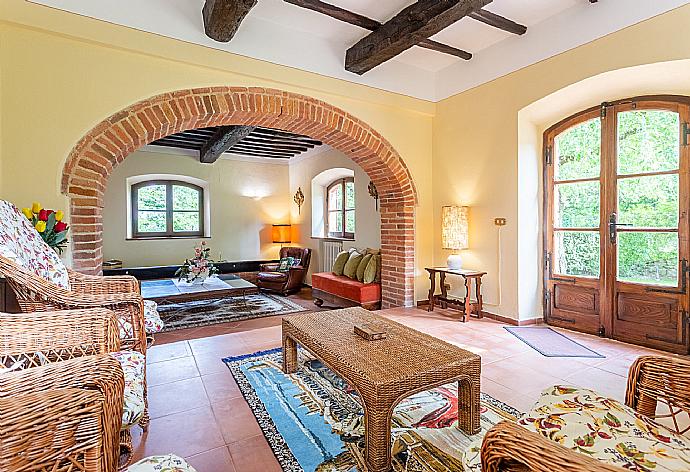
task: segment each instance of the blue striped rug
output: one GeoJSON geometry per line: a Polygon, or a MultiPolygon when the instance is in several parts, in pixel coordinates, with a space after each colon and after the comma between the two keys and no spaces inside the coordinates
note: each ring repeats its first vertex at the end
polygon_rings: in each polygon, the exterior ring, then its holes
{"type": "MultiPolygon", "coordinates": [[[[224,359],[255,416],[276,457],[285,472],[353,472],[363,469],[363,413],[358,397],[351,387],[320,362],[300,352],[300,367],[297,373],[286,376],[282,371],[282,353],[281,348],[224,359]]],[[[463,451],[479,444],[484,432],[503,419],[515,420],[520,414],[517,410],[487,395],[482,393],[481,424],[482,432],[473,436],[467,436],[457,428],[457,383],[420,393],[403,400],[395,409],[393,419],[393,472],[407,471],[432,472],[462,470],[463,451]]]]}

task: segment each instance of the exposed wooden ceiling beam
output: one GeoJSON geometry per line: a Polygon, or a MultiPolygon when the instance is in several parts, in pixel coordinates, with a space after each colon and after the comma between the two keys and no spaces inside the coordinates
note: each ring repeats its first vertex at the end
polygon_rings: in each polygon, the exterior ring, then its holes
{"type": "Polygon", "coordinates": [[[240,143],[232,147],[228,152],[233,152],[237,150],[242,150],[256,152],[262,152],[279,155],[285,155],[289,156],[296,155],[300,153],[300,151],[288,150],[282,150],[273,148],[265,147],[258,147],[249,145],[245,145],[240,143]]]}
{"type": "Polygon", "coordinates": [[[236,150],[238,151],[230,151],[235,154],[250,156],[255,157],[261,157],[279,159],[291,159],[289,158],[293,156],[278,156],[270,154],[257,152],[253,152],[241,150],[236,150]]]}
{"type": "Polygon", "coordinates": [[[221,154],[235,145],[253,131],[255,127],[249,126],[220,126],[212,138],[208,140],[200,151],[200,162],[205,163],[212,163],[216,161],[221,154]]]}
{"type": "Polygon", "coordinates": [[[258,0],[206,0],[202,12],[205,33],[209,37],[220,42],[226,42],[230,41],[237,31],[241,23],[248,13],[258,2],[258,0]]]}
{"type": "Polygon", "coordinates": [[[317,145],[322,145],[321,141],[311,138],[308,136],[295,134],[293,133],[267,128],[257,127],[254,132],[254,134],[258,134],[270,136],[275,136],[284,137],[296,140],[311,142],[317,145]]]}
{"type": "Polygon", "coordinates": [[[191,136],[184,133],[178,133],[171,135],[161,139],[168,139],[178,141],[182,141],[192,143],[198,143],[202,145],[207,142],[209,138],[203,138],[196,136],[191,136]]]}
{"type": "MultiPolygon", "coordinates": [[[[367,17],[319,0],[284,0],[285,2],[329,16],[333,18],[371,31],[375,31],[383,25],[379,22],[367,17]]],[[[441,43],[425,38],[416,44],[416,46],[456,56],[466,60],[471,59],[472,54],[466,51],[441,43]]]]}
{"type": "Polygon", "coordinates": [[[206,139],[209,138],[214,135],[215,131],[216,130],[186,130],[181,133],[177,133],[180,134],[189,135],[206,139]]]}
{"type": "Polygon", "coordinates": [[[153,145],[167,147],[187,149],[198,151],[201,150],[199,146],[171,141],[162,140],[158,140],[150,144],[153,145]]]}
{"type": "Polygon", "coordinates": [[[518,35],[522,35],[526,33],[527,27],[511,20],[483,9],[476,12],[472,12],[469,16],[474,19],[496,28],[518,35]]]}
{"type": "Polygon", "coordinates": [[[345,65],[346,70],[360,75],[389,60],[423,40],[441,31],[452,24],[489,4],[493,0],[420,0],[405,8],[375,31],[363,38],[347,50],[345,65]]]}
{"type": "Polygon", "coordinates": [[[313,144],[296,141],[284,140],[277,138],[269,138],[265,139],[262,137],[250,135],[244,139],[243,139],[242,143],[252,143],[260,145],[271,146],[282,146],[294,148],[298,148],[302,150],[306,150],[315,147],[313,144]]]}

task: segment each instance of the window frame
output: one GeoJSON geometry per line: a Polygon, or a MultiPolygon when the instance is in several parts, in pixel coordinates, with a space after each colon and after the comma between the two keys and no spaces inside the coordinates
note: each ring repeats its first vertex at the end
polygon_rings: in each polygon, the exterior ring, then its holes
{"type": "Polygon", "coordinates": [[[354,187],[354,177],[345,177],[336,179],[327,186],[325,195],[326,205],[325,225],[327,230],[326,232],[329,238],[337,238],[341,239],[354,240],[356,231],[354,232],[346,232],[346,217],[347,211],[351,211],[355,212],[355,228],[356,226],[356,199],[355,204],[352,208],[346,208],[346,183],[352,183],[354,187]],[[330,204],[330,190],[337,186],[342,186],[342,205],[340,210],[336,209],[331,211],[330,204]],[[331,212],[339,212],[343,230],[341,232],[337,231],[331,231],[330,224],[330,216],[331,212]]]}
{"type": "Polygon", "coordinates": [[[184,181],[172,179],[154,179],[152,180],[147,180],[131,185],[131,211],[130,218],[132,226],[131,239],[148,239],[157,238],[164,239],[193,238],[204,237],[205,232],[204,228],[205,212],[205,193],[203,187],[184,181]],[[165,186],[166,192],[166,206],[165,210],[158,210],[165,213],[166,223],[166,231],[162,232],[140,232],[138,229],[138,191],[142,188],[157,185],[161,185],[165,186]],[[197,212],[199,219],[199,231],[173,231],[173,217],[175,212],[195,213],[195,210],[173,210],[173,187],[178,186],[190,188],[198,192],[199,198],[199,208],[197,212]]]}

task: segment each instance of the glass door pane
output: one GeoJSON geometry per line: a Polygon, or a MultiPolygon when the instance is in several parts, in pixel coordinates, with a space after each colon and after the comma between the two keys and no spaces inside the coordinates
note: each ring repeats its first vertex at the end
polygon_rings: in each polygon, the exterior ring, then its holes
{"type": "Polygon", "coordinates": [[[600,209],[601,123],[598,118],[583,122],[568,129],[556,136],[554,140],[553,224],[553,272],[557,274],[585,277],[600,277],[600,209]]]}
{"type": "Polygon", "coordinates": [[[679,136],[680,118],[677,112],[660,110],[632,110],[618,113],[617,138],[617,220],[618,224],[616,237],[617,255],[617,280],[626,282],[670,286],[678,286],[679,246],[678,234],[679,214],[679,163],[680,149],[679,136]]]}

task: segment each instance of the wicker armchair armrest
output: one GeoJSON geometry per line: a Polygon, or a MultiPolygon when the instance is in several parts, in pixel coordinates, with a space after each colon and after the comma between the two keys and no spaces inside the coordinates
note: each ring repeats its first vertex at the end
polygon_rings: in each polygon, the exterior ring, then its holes
{"type": "Polygon", "coordinates": [[[76,292],[93,294],[97,295],[111,293],[140,293],[140,286],[138,281],[135,277],[127,275],[117,276],[95,276],[87,275],[68,269],[71,289],[76,292]]]}
{"type": "MultiPolygon", "coordinates": [[[[7,273],[3,272],[13,287],[49,298],[54,303],[66,307],[84,308],[89,307],[107,307],[128,304],[142,304],[142,296],[137,292],[82,292],[67,290],[53,283],[39,277],[9,262],[11,271],[7,273]]],[[[3,267],[8,264],[6,259],[0,257],[3,267]]]]}
{"type": "Polygon", "coordinates": [[[625,469],[600,462],[585,455],[571,450],[536,433],[532,432],[513,422],[502,421],[488,431],[482,443],[481,453],[482,471],[487,472],[521,471],[548,472],[621,472],[625,469]]]}
{"type": "Polygon", "coordinates": [[[119,433],[121,428],[124,390],[124,375],[119,362],[107,354],[88,356],[52,363],[42,366],[0,374],[0,400],[8,400],[30,394],[42,393],[62,389],[77,389],[94,391],[103,396],[100,421],[102,426],[101,433],[104,459],[105,463],[113,467],[105,470],[115,470],[119,456],[119,433]]]}
{"type": "Polygon", "coordinates": [[[66,388],[34,393],[28,393],[9,398],[0,399],[0,424],[2,424],[3,446],[0,450],[0,470],[65,470],[76,463],[88,471],[99,471],[114,472],[117,464],[107,464],[105,455],[101,455],[101,438],[103,434],[101,420],[104,395],[97,391],[74,388],[66,388]]]}
{"type": "Polygon", "coordinates": [[[28,313],[24,314],[10,314],[0,313],[0,362],[6,365],[21,360],[27,362],[26,367],[35,365],[46,360],[64,360],[76,357],[120,351],[119,332],[115,313],[106,309],[98,308],[94,309],[28,313]]]}
{"type": "Polygon", "coordinates": [[[657,401],[661,399],[680,409],[690,412],[690,361],[685,359],[659,356],[640,356],[630,367],[626,392],[625,404],[643,415],[653,419],[656,415],[657,401]]]}

